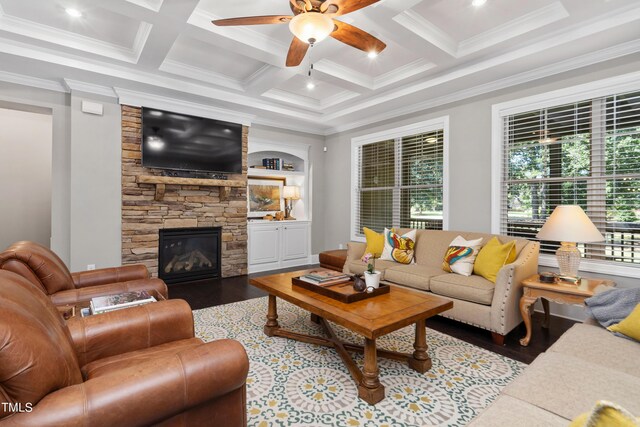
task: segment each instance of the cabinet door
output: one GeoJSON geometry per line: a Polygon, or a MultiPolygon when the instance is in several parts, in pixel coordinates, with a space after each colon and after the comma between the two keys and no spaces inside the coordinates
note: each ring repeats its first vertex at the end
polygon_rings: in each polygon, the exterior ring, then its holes
{"type": "Polygon", "coordinates": [[[309,229],[308,224],[287,224],[282,226],[283,261],[304,258],[308,257],[309,234],[308,231],[309,229]]]}
{"type": "Polygon", "coordinates": [[[249,228],[248,238],[249,244],[248,254],[249,256],[249,265],[263,264],[268,263],[277,263],[279,260],[280,249],[279,236],[281,226],[277,226],[258,226],[249,228]]]}

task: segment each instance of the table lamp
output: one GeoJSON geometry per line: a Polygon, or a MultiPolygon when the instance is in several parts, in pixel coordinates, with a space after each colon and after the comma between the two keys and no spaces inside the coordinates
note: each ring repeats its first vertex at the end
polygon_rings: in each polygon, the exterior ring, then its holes
{"type": "Polygon", "coordinates": [[[295,219],[291,217],[292,203],[293,200],[300,200],[300,193],[299,186],[287,185],[283,187],[283,196],[285,200],[285,219],[295,219]]]}
{"type": "Polygon", "coordinates": [[[604,240],[603,236],[580,206],[576,205],[559,205],[554,210],[536,236],[540,240],[560,241],[561,245],[556,252],[560,274],[572,277],[577,277],[581,256],[581,252],[576,246],[577,242],[584,243],[599,242],[604,240]]]}

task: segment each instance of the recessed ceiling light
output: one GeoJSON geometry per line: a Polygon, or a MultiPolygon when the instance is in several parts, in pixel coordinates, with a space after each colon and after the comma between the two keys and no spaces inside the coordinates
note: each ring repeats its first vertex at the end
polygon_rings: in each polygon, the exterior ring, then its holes
{"type": "Polygon", "coordinates": [[[482,6],[483,5],[488,1],[486,0],[473,0],[472,3],[473,6],[478,7],[482,6]]]}
{"type": "Polygon", "coordinates": [[[369,57],[367,58],[374,59],[378,56],[378,52],[374,51],[370,51],[367,56],[369,57]]]}
{"type": "Polygon", "coordinates": [[[306,86],[308,90],[313,90],[316,86],[314,82],[313,81],[309,81],[306,86]]]}
{"type": "Polygon", "coordinates": [[[69,16],[76,18],[82,17],[82,13],[77,9],[73,8],[66,8],[65,11],[69,16]]]}

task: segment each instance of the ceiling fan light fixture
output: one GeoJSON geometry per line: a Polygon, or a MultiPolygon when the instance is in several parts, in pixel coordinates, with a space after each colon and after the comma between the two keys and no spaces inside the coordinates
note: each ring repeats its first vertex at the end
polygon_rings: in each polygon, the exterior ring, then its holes
{"type": "Polygon", "coordinates": [[[313,44],[321,42],[334,31],[335,25],[330,17],[317,12],[309,12],[305,13],[302,13],[296,16],[290,21],[289,26],[290,30],[297,38],[306,43],[313,44]]]}
{"type": "Polygon", "coordinates": [[[367,58],[373,59],[377,58],[378,54],[378,52],[374,51],[369,51],[367,55],[369,57],[367,58]]]}
{"type": "Polygon", "coordinates": [[[473,0],[472,3],[473,6],[478,7],[482,6],[483,5],[488,1],[486,0],[473,0]]]}

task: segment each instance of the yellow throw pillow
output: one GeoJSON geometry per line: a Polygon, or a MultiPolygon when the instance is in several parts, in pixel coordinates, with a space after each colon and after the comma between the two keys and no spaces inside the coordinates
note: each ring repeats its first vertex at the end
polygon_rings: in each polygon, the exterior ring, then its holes
{"type": "Polygon", "coordinates": [[[494,283],[495,283],[499,270],[505,265],[513,262],[516,258],[515,241],[511,241],[503,245],[497,237],[493,237],[479,252],[475,261],[473,273],[479,275],[494,283]]]}
{"type": "Polygon", "coordinates": [[[573,420],[569,427],[609,427],[613,426],[618,427],[637,427],[640,420],[640,418],[636,419],[635,417],[623,408],[613,403],[606,401],[598,401],[590,413],[586,413],[579,416],[573,420]]]}
{"type": "Polygon", "coordinates": [[[630,314],[623,320],[619,323],[606,328],[610,331],[619,333],[631,338],[637,341],[640,341],[640,304],[638,304],[630,314]]]}
{"type": "Polygon", "coordinates": [[[365,254],[370,253],[376,258],[380,258],[383,251],[384,245],[384,237],[383,233],[378,233],[366,227],[363,227],[363,231],[365,235],[366,241],[366,245],[365,254]]]}

